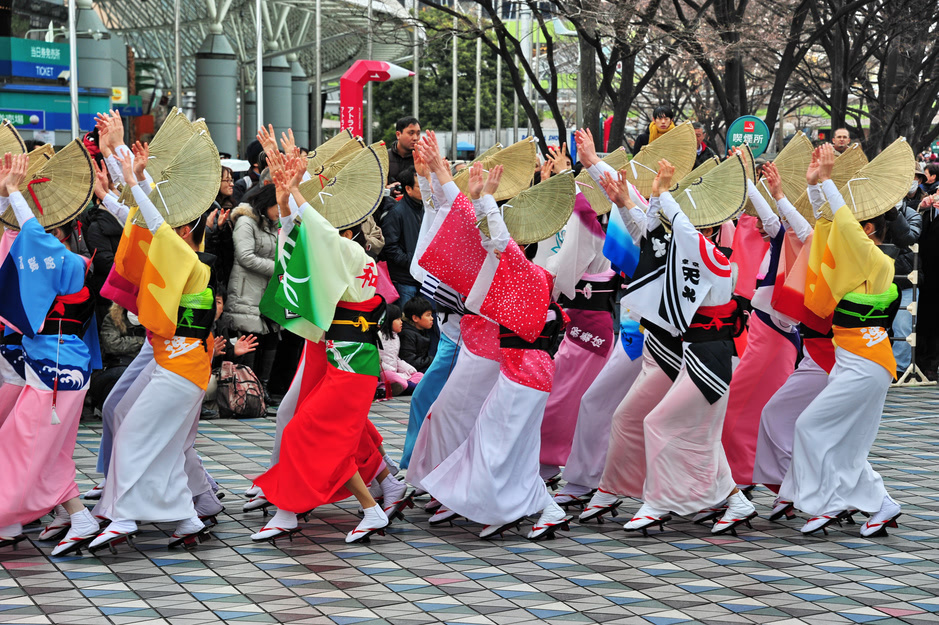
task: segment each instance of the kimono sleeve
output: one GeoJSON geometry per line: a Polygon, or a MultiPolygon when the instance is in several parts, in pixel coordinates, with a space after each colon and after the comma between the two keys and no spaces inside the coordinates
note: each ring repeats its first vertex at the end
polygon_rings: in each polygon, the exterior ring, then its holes
{"type": "Polygon", "coordinates": [[[486,258],[487,253],[483,247],[480,238],[480,233],[476,225],[475,214],[472,202],[465,195],[461,194],[454,201],[449,212],[419,262],[420,266],[465,297],[469,294],[486,258]]]}
{"type": "Polygon", "coordinates": [[[502,254],[495,275],[480,309],[482,315],[510,329],[528,342],[532,342],[541,334],[547,319],[547,314],[551,301],[552,282],[549,272],[528,261],[522,249],[512,240],[502,254]]]}

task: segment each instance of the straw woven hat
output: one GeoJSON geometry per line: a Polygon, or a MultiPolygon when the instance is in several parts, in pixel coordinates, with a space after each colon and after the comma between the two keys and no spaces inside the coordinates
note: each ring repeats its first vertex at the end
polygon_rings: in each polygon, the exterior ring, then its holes
{"type": "Polygon", "coordinates": [[[315,176],[320,176],[327,180],[333,178],[363,150],[366,146],[361,137],[348,141],[337,150],[334,154],[311,174],[315,176]]]}
{"type": "Polygon", "coordinates": [[[320,172],[316,171],[330,160],[344,145],[351,141],[355,141],[350,129],[343,129],[333,137],[321,144],[309,153],[307,159],[307,171],[312,175],[316,175],[320,172]]]}
{"type": "MultiPolygon", "coordinates": [[[[43,165],[21,185],[20,190],[40,224],[47,230],[66,224],[76,217],[87,205],[91,198],[95,179],[91,156],[80,140],[74,140],[48,160],[41,154],[36,160],[43,165]]],[[[0,219],[8,227],[18,229],[18,222],[10,207],[0,219]]]]}
{"type": "MultiPolygon", "coordinates": [[[[486,171],[497,165],[503,165],[504,169],[501,181],[494,197],[498,202],[514,197],[531,186],[534,176],[534,166],[536,154],[536,139],[529,137],[497,151],[491,156],[481,160],[486,171]]],[[[469,167],[454,175],[454,181],[462,193],[467,194],[469,167]]]]}
{"type": "MultiPolygon", "coordinates": [[[[217,196],[221,177],[221,165],[218,150],[208,133],[201,131],[189,138],[172,162],[163,168],[160,178],[155,179],[155,188],[150,192],[148,197],[171,227],[176,228],[190,223],[209,209],[217,196]]],[[[142,215],[137,213],[133,221],[138,225],[145,225],[142,215]]]]}
{"type": "Polygon", "coordinates": [[[503,149],[502,143],[497,143],[492,146],[476,157],[472,162],[473,163],[489,158],[495,155],[495,154],[503,149]]]}
{"type": "Polygon", "coordinates": [[[344,230],[363,222],[375,211],[382,201],[388,169],[388,154],[383,142],[358,150],[352,159],[335,177],[324,183],[319,176],[300,184],[300,192],[313,208],[319,212],[337,229],[344,230]]]}
{"type": "MultiPolygon", "coordinates": [[[[836,158],[832,173],[832,179],[840,190],[869,161],[858,143],[854,143],[846,151],[836,158]]],[[[808,194],[807,190],[792,204],[810,224],[814,224],[816,220],[808,194]]]]}
{"type": "Polygon", "coordinates": [[[49,144],[45,144],[36,148],[29,153],[29,160],[27,170],[27,179],[32,179],[35,174],[54,156],[55,152],[54,147],[49,144]]]}
{"type": "MultiPolygon", "coordinates": [[[[812,157],[813,147],[811,141],[800,130],[779,153],[776,158],[772,161],[778,170],[782,181],[782,189],[787,199],[799,198],[806,189],[807,185],[805,176],[812,157]]],[[[775,210],[775,202],[771,196],[763,177],[755,185],[770,207],[775,210]]],[[[745,210],[749,215],[757,216],[755,208],[748,198],[745,210]]]]}
{"type": "Polygon", "coordinates": [[[149,145],[149,160],[146,166],[147,170],[153,178],[157,180],[163,178],[162,171],[172,162],[183,147],[196,132],[192,124],[181,110],[174,107],[169,114],[149,145]]]}
{"type": "MultiPolygon", "coordinates": [[[[562,229],[571,217],[576,198],[576,189],[573,172],[568,171],[554,176],[543,182],[526,189],[502,205],[503,219],[512,238],[520,245],[526,245],[544,240],[554,235],[562,229]]],[[[479,224],[480,230],[489,237],[488,225],[485,219],[479,224]]]]}
{"type": "Polygon", "coordinates": [[[10,152],[13,155],[26,153],[25,143],[23,141],[18,132],[9,120],[4,119],[0,125],[0,156],[10,152]]]}
{"type": "MultiPolygon", "coordinates": [[[[585,167],[575,179],[575,183],[598,215],[606,214],[611,210],[612,204],[600,185],[593,180],[585,167]]],[[[602,161],[607,163],[616,171],[622,170],[626,165],[629,159],[624,148],[621,147],[605,156],[602,161]]]]}
{"type": "MultiPolygon", "coordinates": [[[[906,139],[902,137],[896,140],[876,157],[854,174],[839,190],[846,203],[852,210],[858,222],[872,219],[887,212],[905,197],[908,192],[915,175],[915,156],[906,139]]],[[[827,218],[834,219],[828,201],[821,208],[821,214],[827,218]]]]}
{"type": "Polygon", "coordinates": [[[675,178],[680,179],[685,177],[693,170],[697,154],[697,141],[692,124],[686,122],[679,125],[654,141],[642,147],[639,153],[626,165],[627,179],[634,185],[644,197],[649,197],[652,192],[652,183],[658,171],[658,162],[663,159],[668,160],[675,168],[675,178]]]}
{"type": "Polygon", "coordinates": [[[683,192],[685,188],[690,186],[707,173],[719,165],[721,160],[715,155],[704,162],[681,180],[668,191],[674,196],[683,192]]]}
{"type": "Polygon", "coordinates": [[[742,154],[735,154],[700,177],[677,190],[672,195],[692,224],[697,228],[717,226],[736,217],[743,209],[746,198],[747,164],[742,154]]]}

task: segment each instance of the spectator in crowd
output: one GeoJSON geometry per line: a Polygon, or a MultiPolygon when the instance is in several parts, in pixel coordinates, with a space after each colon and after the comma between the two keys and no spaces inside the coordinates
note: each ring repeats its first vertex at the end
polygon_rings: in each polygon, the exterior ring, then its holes
{"type": "Polygon", "coordinates": [[[389,276],[399,295],[398,305],[404,307],[411,298],[417,295],[420,285],[411,275],[410,267],[417,244],[424,212],[421,191],[417,181],[417,174],[412,166],[399,173],[398,180],[404,191],[404,195],[383,217],[381,228],[384,238],[383,258],[387,261],[389,276]]]}
{"type": "Polygon", "coordinates": [[[939,163],[929,163],[923,167],[923,175],[924,181],[921,186],[925,195],[933,195],[939,192],[939,163]]]}
{"type": "Polygon", "coordinates": [[[220,184],[220,188],[215,201],[214,205],[224,210],[229,210],[235,207],[233,199],[234,187],[234,175],[233,170],[228,167],[223,166],[220,184]]]}
{"type": "Polygon", "coordinates": [[[650,123],[648,131],[641,133],[636,139],[632,147],[633,154],[638,154],[642,147],[653,141],[666,133],[674,127],[674,119],[675,115],[673,111],[670,107],[660,106],[654,109],[652,122],[650,123]]]}
{"type": "Polygon", "coordinates": [[[832,138],[832,144],[836,152],[841,153],[845,152],[851,143],[851,137],[849,131],[845,128],[839,128],[834,131],[832,138]]]}
{"type": "Polygon", "coordinates": [[[916,162],[915,177],[910,189],[904,201],[907,206],[917,212],[925,194],[922,185],[925,180],[925,174],[922,163],[916,162]]]}
{"type": "Polygon", "coordinates": [[[215,201],[204,215],[206,220],[205,243],[206,252],[215,256],[216,260],[214,266],[215,275],[220,284],[227,284],[229,279],[234,259],[234,251],[232,237],[232,224],[230,220],[230,212],[234,205],[232,201],[234,184],[232,170],[223,166],[219,192],[215,201]]]}
{"type": "MultiPolygon", "coordinates": [[[[919,239],[920,249],[919,261],[920,277],[917,318],[917,345],[916,356],[918,365],[929,379],[935,381],[937,377],[937,365],[939,365],[939,326],[936,322],[939,317],[939,194],[925,196],[920,205],[922,221],[922,227],[919,239]]],[[[934,179],[939,171],[934,171],[932,175],[934,179]]]]}
{"type": "Polygon", "coordinates": [[[895,260],[895,281],[900,295],[900,306],[892,326],[894,339],[900,339],[893,343],[893,351],[897,366],[898,379],[911,363],[911,345],[904,340],[912,331],[912,315],[906,308],[912,301],[912,282],[907,277],[913,268],[913,253],[910,246],[918,241],[922,226],[922,216],[914,209],[907,206],[902,200],[895,208],[885,213],[886,229],[883,243],[880,247],[883,252],[895,260]]]}
{"type": "Polygon", "coordinates": [[[413,169],[413,150],[420,138],[421,128],[419,120],[411,115],[400,119],[396,123],[396,139],[388,149],[388,157],[389,163],[388,180],[389,188],[397,181],[400,173],[409,168],[413,169]]]}
{"type": "Polygon", "coordinates": [[[103,318],[99,340],[101,352],[103,368],[93,373],[88,395],[93,406],[98,410],[102,409],[104,401],[124,371],[137,355],[143,345],[145,338],[145,330],[138,322],[136,316],[130,314],[116,303],[109,303],[108,313],[103,318]]]}
{"type": "Polygon", "coordinates": [[[698,122],[693,122],[693,126],[698,143],[695,167],[699,166],[708,160],[716,156],[716,152],[706,144],[705,130],[702,124],[698,122]]]}
{"type": "Polygon", "coordinates": [[[245,159],[249,162],[251,166],[247,173],[233,185],[232,200],[233,205],[236,206],[242,202],[243,197],[247,190],[258,183],[260,178],[261,173],[266,166],[266,156],[260,142],[255,140],[248,145],[245,152],[245,159]]]}
{"type": "Polygon", "coordinates": [[[425,373],[434,358],[431,350],[432,336],[432,330],[434,323],[434,312],[430,302],[422,296],[417,296],[410,299],[403,307],[405,320],[400,336],[400,345],[399,357],[409,363],[419,372],[425,373]]]}
{"type": "Polygon", "coordinates": [[[265,385],[269,378],[277,346],[279,328],[260,314],[259,304],[275,268],[279,211],[277,204],[274,185],[264,185],[250,199],[250,205],[242,204],[232,212],[233,227],[234,263],[228,285],[228,298],[227,307],[235,328],[240,335],[253,334],[259,338],[258,350],[249,354],[243,363],[251,367],[265,385]]]}
{"type": "Polygon", "coordinates": [[[384,322],[381,331],[381,358],[384,384],[389,385],[394,396],[400,395],[413,390],[424,375],[400,356],[400,335],[404,324],[401,308],[391,303],[386,309],[384,322]]]}

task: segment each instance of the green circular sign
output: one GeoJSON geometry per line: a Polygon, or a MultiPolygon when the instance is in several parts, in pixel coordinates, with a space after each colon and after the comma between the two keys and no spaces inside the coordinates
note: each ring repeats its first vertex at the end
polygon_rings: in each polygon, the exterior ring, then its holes
{"type": "Polygon", "coordinates": [[[727,142],[728,148],[738,146],[745,143],[749,145],[754,158],[758,157],[766,151],[770,138],[770,131],[763,119],[750,115],[737,118],[730,126],[727,133],[727,142]]]}

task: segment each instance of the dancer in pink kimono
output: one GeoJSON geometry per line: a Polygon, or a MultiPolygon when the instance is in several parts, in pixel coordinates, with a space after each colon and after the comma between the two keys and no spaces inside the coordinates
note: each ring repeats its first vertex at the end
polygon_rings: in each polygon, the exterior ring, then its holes
{"type": "MultiPolygon", "coordinates": [[[[0,509],[0,546],[23,541],[22,525],[41,517],[56,506],[62,504],[70,515],[72,528],[89,534],[98,530],[98,523],[80,502],[75,477],[74,450],[84,397],[89,385],[92,366],[92,353],[82,338],[93,324],[94,300],[85,283],[89,260],[70,250],[72,242],[70,222],[46,232],[19,191],[27,172],[28,156],[6,154],[0,169],[0,194],[8,198],[21,230],[0,265],[0,315],[8,329],[15,328],[22,333],[23,374],[26,383],[0,427],[0,475],[4,476],[6,491],[0,509]]],[[[50,214],[61,207],[45,206],[45,213],[50,214]]],[[[61,543],[53,553],[63,551],[61,543]]],[[[77,214],[81,205],[70,212],[77,214]]]]}
{"type": "Polygon", "coordinates": [[[604,232],[585,196],[578,191],[573,214],[567,225],[564,241],[559,252],[547,260],[546,269],[555,276],[554,296],[570,318],[566,333],[554,358],[556,376],[541,425],[541,477],[547,480],[557,477],[561,466],[567,464],[578,419],[580,400],[603,368],[611,353],[614,339],[612,322],[613,297],[619,282],[608,260],[603,255],[604,232]]]}

